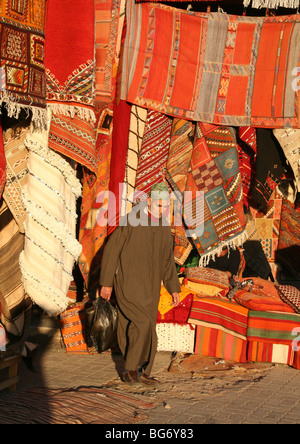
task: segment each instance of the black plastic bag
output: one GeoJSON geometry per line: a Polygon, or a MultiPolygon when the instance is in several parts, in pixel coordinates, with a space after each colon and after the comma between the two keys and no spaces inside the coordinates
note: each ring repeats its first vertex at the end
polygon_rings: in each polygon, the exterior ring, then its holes
{"type": "Polygon", "coordinates": [[[117,344],[117,309],[113,306],[111,302],[107,301],[101,297],[100,297],[94,301],[92,306],[86,310],[87,333],[98,353],[101,353],[109,349],[113,346],[117,344]]]}

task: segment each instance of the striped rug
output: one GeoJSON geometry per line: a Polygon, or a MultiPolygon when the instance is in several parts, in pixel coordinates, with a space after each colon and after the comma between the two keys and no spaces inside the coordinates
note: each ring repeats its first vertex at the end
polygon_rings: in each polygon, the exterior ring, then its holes
{"type": "Polygon", "coordinates": [[[153,408],[156,406],[147,400],[143,400],[138,397],[120,391],[94,387],[80,387],[76,388],[56,389],[39,388],[35,388],[29,391],[19,392],[1,395],[0,400],[0,424],[133,424],[146,419],[145,413],[141,411],[153,408]]]}

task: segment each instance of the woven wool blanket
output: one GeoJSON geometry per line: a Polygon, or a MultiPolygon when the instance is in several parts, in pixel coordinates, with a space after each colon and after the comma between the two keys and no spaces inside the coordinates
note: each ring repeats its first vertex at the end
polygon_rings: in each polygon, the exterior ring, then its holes
{"type": "Polygon", "coordinates": [[[30,1],[26,0],[17,2],[9,0],[2,0],[1,5],[0,25],[1,33],[0,74],[0,104],[4,103],[7,109],[9,116],[18,118],[21,109],[24,108],[31,111],[33,120],[36,126],[45,127],[47,123],[45,71],[44,60],[45,28],[46,0],[34,0],[30,1]]]}
{"type": "Polygon", "coordinates": [[[76,201],[81,195],[81,183],[76,177],[76,173],[68,162],[61,156],[48,148],[48,131],[38,132],[31,131],[27,136],[25,143],[29,151],[28,166],[29,174],[27,183],[22,192],[23,203],[26,210],[25,229],[25,247],[20,256],[20,262],[24,287],[31,299],[50,315],[59,314],[65,310],[69,302],[67,295],[73,277],[72,272],[74,264],[78,259],[81,252],[81,246],[76,239],[76,201]]]}
{"type": "Polygon", "coordinates": [[[197,13],[176,9],[162,4],[140,3],[129,1],[127,5],[127,23],[128,29],[125,42],[121,97],[130,102],[174,116],[204,122],[234,126],[247,126],[280,128],[286,126],[299,128],[299,95],[292,85],[296,77],[295,68],[299,66],[300,32],[299,16],[259,17],[236,16],[219,13],[197,13]]]}

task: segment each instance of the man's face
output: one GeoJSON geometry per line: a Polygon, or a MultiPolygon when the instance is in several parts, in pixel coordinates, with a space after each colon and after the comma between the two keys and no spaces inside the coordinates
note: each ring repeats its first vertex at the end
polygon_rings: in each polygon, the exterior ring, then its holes
{"type": "Polygon", "coordinates": [[[160,219],[164,213],[165,214],[166,214],[169,208],[170,203],[166,200],[158,200],[149,198],[148,201],[149,209],[152,215],[155,217],[160,219]]]}

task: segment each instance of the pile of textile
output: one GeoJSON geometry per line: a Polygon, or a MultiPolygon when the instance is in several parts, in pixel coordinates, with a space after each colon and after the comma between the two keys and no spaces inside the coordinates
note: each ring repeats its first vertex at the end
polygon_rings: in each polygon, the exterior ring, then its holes
{"type": "Polygon", "coordinates": [[[231,361],[244,363],[249,361],[287,364],[299,369],[299,354],[300,348],[297,343],[297,335],[300,325],[300,290],[290,285],[277,285],[271,281],[256,277],[236,279],[234,285],[230,279],[228,273],[218,270],[200,267],[193,267],[185,270],[186,277],[182,280],[182,294],[189,293],[192,298],[187,321],[195,330],[194,354],[215,357],[231,361]]]}
{"type": "MultiPolygon", "coordinates": [[[[225,249],[231,252],[232,265],[240,248],[244,249],[247,276],[276,277],[278,264],[299,277],[299,263],[290,259],[290,252],[299,252],[300,237],[299,228],[299,93],[298,89],[299,15],[268,16],[238,15],[185,10],[157,2],[126,0],[77,0],[35,0],[19,2],[3,0],[1,17],[0,88],[1,119],[0,132],[0,260],[4,265],[0,271],[1,321],[6,331],[7,345],[15,351],[25,353],[25,344],[31,319],[32,304],[36,304],[50,316],[60,316],[64,340],[74,352],[93,352],[86,343],[82,313],[90,290],[99,280],[103,245],[119,223],[120,218],[145,199],[153,184],[164,181],[170,190],[170,221],[174,242],[174,257],[177,265],[186,267],[192,256],[201,267],[211,267],[225,249]],[[263,266],[256,264],[259,257],[263,266]]],[[[158,314],[158,325],[176,325],[181,329],[186,327],[195,300],[190,279],[189,288],[183,288],[179,308],[169,309],[170,296],[162,291],[158,314]]],[[[244,341],[247,335],[234,329],[216,334],[214,326],[209,333],[214,343],[228,340],[233,335],[238,341],[244,341]]],[[[289,7],[298,1],[272,0],[272,4],[289,7]]],[[[207,343],[199,328],[196,333],[198,344],[207,343]]],[[[217,294],[222,301],[227,289],[223,288],[217,294]]],[[[263,0],[256,0],[252,7],[263,6],[263,0]]],[[[245,356],[243,342],[239,343],[241,353],[245,356]]],[[[229,310],[223,304],[220,310],[229,310]]]]}

